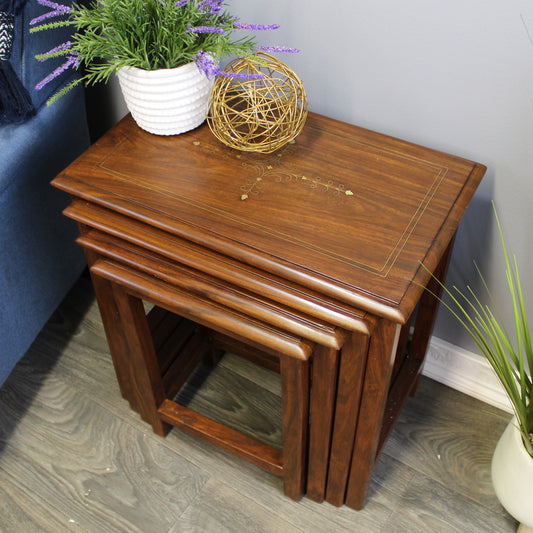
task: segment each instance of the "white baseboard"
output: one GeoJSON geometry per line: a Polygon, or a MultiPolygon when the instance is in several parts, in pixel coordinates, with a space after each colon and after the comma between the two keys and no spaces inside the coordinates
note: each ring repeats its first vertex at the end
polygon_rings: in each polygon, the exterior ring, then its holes
{"type": "Polygon", "coordinates": [[[438,338],[432,337],[427,353],[423,370],[423,375],[508,412],[512,412],[512,408],[505,392],[488,362],[481,356],[438,338]]]}

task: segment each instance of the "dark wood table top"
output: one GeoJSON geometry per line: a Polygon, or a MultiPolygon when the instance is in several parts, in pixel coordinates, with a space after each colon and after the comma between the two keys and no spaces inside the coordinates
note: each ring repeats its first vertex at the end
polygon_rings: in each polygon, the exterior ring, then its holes
{"type": "Polygon", "coordinates": [[[482,165],[311,113],[304,129],[293,143],[272,154],[245,153],[228,148],[215,139],[206,125],[182,135],[166,137],[152,135],[138,128],[129,115],[54,180],[54,185],[80,198],[118,212],[232,258],[367,312],[403,323],[410,315],[429,277],[421,262],[430,270],[434,269],[456,230],[458,223],[485,171],[482,165]]]}

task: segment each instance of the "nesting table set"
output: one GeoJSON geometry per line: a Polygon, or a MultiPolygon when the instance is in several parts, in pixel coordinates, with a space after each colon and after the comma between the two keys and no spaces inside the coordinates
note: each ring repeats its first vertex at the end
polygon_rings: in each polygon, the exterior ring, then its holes
{"type": "Polygon", "coordinates": [[[121,393],[158,435],[165,435],[173,425],[283,477],[284,493],[295,500],[306,494],[310,499],[359,509],[364,505],[373,467],[403,405],[416,386],[436,314],[438,282],[445,275],[457,226],[486,169],[481,165],[310,113],[305,128],[295,141],[272,154],[243,153],[226,147],[213,137],[206,125],[180,136],[162,137],[143,132],[128,115],[52,182],[73,197],[65,214],[80,223],[79,243],[85,250],[121,393]],[[202,358],[214,360],[226,350],[281,373],[283,450],[269,446],[175,402],[174,397],[202,358]],[[146,313],[145,301],[154,306],[146,313]]]}

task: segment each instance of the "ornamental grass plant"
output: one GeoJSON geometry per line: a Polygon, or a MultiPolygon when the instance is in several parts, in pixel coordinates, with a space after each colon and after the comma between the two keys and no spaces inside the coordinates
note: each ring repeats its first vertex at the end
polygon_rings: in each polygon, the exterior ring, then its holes
{"type": "MultiPolygon", "coordinates": [[[[85,73],[82,79],[88,83],[107,81],[113,73],[125,67],[134,67],[146,70],[169,69],[179,67],[194,61],[207,76],[226,75],[218,65],[222,60],[231,56],[246,56],[260,50],[274,52],[298,52],[294,48],[256,46],[255,40],[247,30],[271,30],[279,28],[277,24],[267,25],[244,23],[225,9],[224,0],[94,0],[88,5],[75,4],[71,7],[49,0],[37,0],[39,4],[51,10],[30,21],[30,32],[49,30],[59,26],[72,25],[75,29],[73,39],[35,57],[41,62],[53,57],[66,56],[66,62],[38,84],[38,89],[70,68],[83,67],[85,73]]],[[[66,87],[53,98],[56,99],[70,89],[72,85],[66,87]]]]}
{"type": "Polygon", "coordinates": [[[475,342],[492,367],[508,395],[518,423],[524,446],[529,455],[533,458],[533,392],[531,375],[533,375],[533,349],[516,257],[510,258],[504,238],[502,228],[495,207],[494,209],[506,266],[506,282],[513,312],[513,331],[507,331],[486,282],[477,265],[475,266],[490,300],[490,305],[484,305],[469,286],[464,292],[454,286],[452,291],[443,286],[444,293],[450,298],[451,303],[440,300],[462,325],[475,342]]]}

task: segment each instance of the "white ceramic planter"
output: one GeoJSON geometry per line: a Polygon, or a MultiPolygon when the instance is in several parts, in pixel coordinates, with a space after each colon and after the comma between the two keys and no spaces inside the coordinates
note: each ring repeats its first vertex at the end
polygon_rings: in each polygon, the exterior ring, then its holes
{"type": "Polygon", "coordinates": [[[504,508],[517,520],[521,523],[519,530],[525,533],[530,527],[533,532],[533,459],[526,451],[519,432],[516,419],[513,418],[502,435],[497,445],[493,456],[491,473],[493,485],[497,496],[504,508]]]}
{"type": "Polygon", "coordinates": [[[195,63],[190,63],[173,69],[163,69],[150,71],[132,67],[120,69],[118,75],[120,86],[127,106],[137,124],[143,129],[151,133],[162,135],[171,135],[183,133],[199,126],[206,118],[209,94],[213,83],[204,73],[200,71],[195,63]]]}

